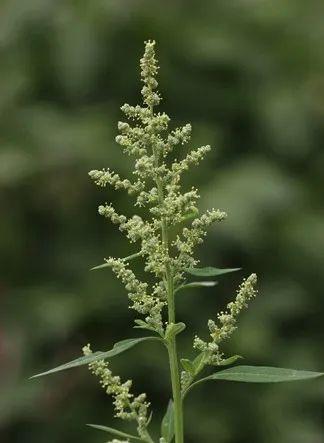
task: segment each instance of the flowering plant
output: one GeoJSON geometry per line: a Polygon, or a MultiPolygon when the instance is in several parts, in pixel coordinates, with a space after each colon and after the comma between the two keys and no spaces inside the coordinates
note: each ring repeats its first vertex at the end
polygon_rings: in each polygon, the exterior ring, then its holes
{"type": "Polygon", "coordinates": [[[154,111],[162,99],[157,90],[157,79],[158,65],[155,54],[155,41],[148,41],[145,45],[145,51],[140,63],[141,71],[143,104],[135,106],[124,104],[121,109],[131,123],[118,122],[119,135],[115,139],[126,154],[134,158],[134,180],[123,179],[116,173],[108,169],[89,171],[90,178],[100,187],[110,186],[123,190],[134,196],[138,212],[146,212],[146,218],[136,215],[129,217],[118,213],[110,203],[99,206],[99,214],[118,226],[131,243],[138,243],[138,252],[124,258],[106,258],[105,263],[92,269],[109,268],[122,281],[128,294],[131,308],[142,317],[135,320],[135,328],[147,330],[154,335],[123,340],[106,352],[92,352],[90,345],[84,347],[82,357],[36,376],[44,375],[66,369],[87,364],[107,393],[113,397],[115,417],[134,422],[137,434],[132,435],[103,425],[89,425],[123,439],[113,439],[110,443],[124,443],[134,440],[150,443],[184,442],[183,409],[184,398],[195,385],[210,380],[224,380],[265,383],[297,380],[318,377],[322,373],[279,368],[234,365],[240,356],[225,356],[220,345],[235,331],[239,314],[257,294],[256,286],[257,278],[254,273],[243,280],[233,301],[228,304],[226,310],[218,314],[215,320],[208,320],[209,339],[194,336],[193,345],[196,356],[191,359],[178,357],[177,336],[184,331],[186,324],[177,321],[175,301],[179,292],[194,287],[215,286],[215,280],[190,281],[189,276],[214,278],[239,269],[222,269],[211,267],[198,268],[199,262],[195,256],[195,248],[203,242],[208,227],[213,223],[223,222],[227,215],[223,210],[212,209],[200,215],[198,207],[199,193],[195,187],[183,191],[181,184],[182,175],[191,167],[198,164],[211,149],[208,144],[183,155],[181,160],[171,159],[172,153],[190,142],[191,124],[168,131],[170,119],[166,113],[154,111]],[[111,371],[108,360],[145,340],[160,341],[167,348],[170,370],[172,395],[161,425],[161,433],[157,440],[148,430],[151,419],[150,404],[145,393],[133,394],[131,380],[123,381],[111,371]],[[145,271],[153,276],[154,284],[140,280],[131,269],[130,262],[136,259],[142,259],[145,271]],[[218,371],[201,378],[201,371],[212,367],[218,371]]]}

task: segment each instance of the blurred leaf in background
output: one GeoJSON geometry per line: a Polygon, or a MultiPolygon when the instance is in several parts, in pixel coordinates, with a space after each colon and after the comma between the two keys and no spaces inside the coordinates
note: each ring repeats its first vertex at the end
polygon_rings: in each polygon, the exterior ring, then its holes
{"type": "MultiPolygon", "coordinates": [[[[134,335],[123,289],[107,270],[87,272],[107,255],[126,256],[133,253],[123,238],[97,215],[97,203],[112,199],[121,212],[131,214],[133,210],[127,197],[94,187],[87,177],[88,170],[110,166],[126,176],[129,168],[114,141],[121,103],[138,101],[140,87],[138,63],[145,38],[157,39],[161,68],[160,78],[164,106],[176,123],[193,122],[193,145],[210,143],[215,147],[206,162],[189,179],[200,186],[204,207],[216,206],[229,212],[228,222],[215,228],[201,252],[201,265],[225,268],[243,267],[243,271],[221,280],[217,286],[189,291],[185,302],[179,297],[180,319],[189,324],[182,346],[188,350],[195,331],[203,333],[207,317],[229,301],[242,273],[258,272],[261,296],[243,317],[240,330],[228,345],[230,354],[244,355],[244,364],[260,364],[323,371],[324,261],[323,197],[324,181],[323,119],[324,115],[324,25],[324,3],[317,0],[166,1],[126,0],[59,1],[55,0],[2,0],[0,8],[0,193],[1,204],[0,233],[1,264],[0,281],[0,437],[2,443],[38,443],[102,442],[101,432],[85,428],[85,423],[98,422],[113,426],[110,403],[82,367],[38,381],[28,381],[28,376],[79,356],[81,347],[90,340],[97,348],[109,349],[114,342],[134,335]]],[[[297,385],[251,386],[218,382],[197,388],[186,401],[187,443],[216,440],[220,443],[323,443],[324,384],[321,379],[297,385]]],[[[148,391],[161,420],[169,400],[168,369],[160,348],[149,342],[115,359],[112,366],[124,376],[133,375],[139,390],[148,391]]]]}

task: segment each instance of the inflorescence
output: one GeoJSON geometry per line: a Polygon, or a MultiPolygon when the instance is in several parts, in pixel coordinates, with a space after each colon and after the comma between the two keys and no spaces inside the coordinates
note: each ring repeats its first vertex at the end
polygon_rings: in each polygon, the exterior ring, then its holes
{"type": "MultiPolygon", "coordinates": [[[[149,216],[146,220],[136,214],[130,217],[118,213],[110,203],[101,204],[98,210],[100,214],[118,226],[131,243],[138,243],[138,254],[144,261],[145,271],[153,275],[155,283],[151,284],[141,281],[130,268],[128,260],[110,257],[105,260],[107,264],[124,285],[130,301],[130,308],[144,316],[141,325],[155,331],[163,338],[165,331],[164,309],[167,305],[166,274],[171,275],[175,290],[184,283],[186,270],[199,264],[194,254],[196,247],[202,243],[209,226],[216,222],[221,222],[227,217],[226,213],[218,209],[211,209],[200,216],[197,204],[200,197],[198,191],[195,187],[183,190],[181,184],[182,175],[191,167],[198,164],[211,149],[209,145],[202,146],[183,155],[183,147],[190,142],[192,129],[190,123],[169,131],[170,117],[165,113],[155,112],[154,107],[160,104],[161,96],[157,90],[158,84],[156,77],[159,68],[155,54],[155,41],[146,41],[144,55],[140,61],[143,104],[135,106],[125,104],[121,108],[129,122],[118,121],[119,134],[115,139],[125,153],[134,159],[133,180],[121,177],[116,173],[108,169],[90,171],[89,175],[96,185],[103,187],[110,185],[114,188],[124,190],[135,197],[135,206],[147,208],[149,216]],[[174,227],[177,233],[167,246],[164,241],[162,233],[174,227]],[[177,155],[181,160],[168,158],[176,150],[180,151],[177,155]]],[[[222,312],[217,315],[217,323],[210,319],[208,324],[211,340],[207,342],[198,337],[194,338],[194,348],[204,355],[201,366],[206,364],[217,365],[222,363],[224,357],[219,345],[235,331],[238,314],[256,294],[256,275],[252,274],[240,286],[235,301],[228,304],[226,312],[222,312]]],[[[143,438],[148,421],[148,405],[145,394],[135,397],[130,393],[131,381],[122,383],[119,377],[113,376],[107,364],[101,360],[90,364],[91,371],[100,378],[101,382],[107,393],[113,396],[117,418],[136,420],[139,434],[143,438]]],[[[184,371],[181,378],[185,389],[191,381],[192,376],[184,371]]],[[[90,346],[86,346],[83,350],[85,355],[91,354],[90,346]]],[[[111,443],[122,443],[119,439],[111,443]]]]}

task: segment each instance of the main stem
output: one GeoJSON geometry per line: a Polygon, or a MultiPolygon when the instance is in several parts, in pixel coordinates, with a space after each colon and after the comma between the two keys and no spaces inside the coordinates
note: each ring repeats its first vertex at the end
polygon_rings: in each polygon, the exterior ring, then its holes
{"type": "MultiPolygon", "coordinates": [[[[175,439],[175,443],[184,443],[183,424],[183,410],[181,394],[180,375],[179,370],[176,339],[176,336],[172,336],[169,341],[168,346],[168,351],[172,388],[174,407],[174,417],[175,439]]],[[[175,304],[174,297],[173,276],[169,265],[166,266],[166,277],[168,301],[168,324],[175,323],[175,304]]],[[[162,240],[166,248],[169,248],[168,232],[165,220],[162,220],[162,240]]]]}
{"type": "MultiPolygon", "coordinates": [[[[175,443],[184,443],[183,420],[183,410],[181,392],[180,376],[177,351],[176,336],[171,336],[167,344],[168,350],[169,362],[172,388],[172,392],[174,407],[174,421],[175,443]]],[[[168,302],[168,323],[171,324],[176,322],[174,293],[173,276],[172,271],[168,262],[166,266],[165,276],[168,302]]],[[[162,240],[166,253],[169,254],[169,248],[168,227],[165,218],[162,218],[162,240]]],[[[160,203],[163,203],[164,198],[164,194],[161,182],[156,180],[160,203]]]]}
{"type": "MultiPolygon", "coordinates": [[[[173,403],[174,409],[174,421],[175,443],[184,443],[183,414],[183,409],[181,391],[180,374],[179,369],[176,340],[176,336],[172,336],[169,340],[167,345],[168,351],[172,390],[173,403]]],[[[165,273],[165,280],[167,292],[168,310],[168,324],[176,323],[173,274],[169,263],[167,263],[165,273]]],[[[162,228],[161,226],[162,242],[166,253],[169,258],[169,247],[168,228],[166,219],[163,217],[161,218],[162,228]]],[[[160,179],[157,177],[155,181],[157,186],[159,202],[161,206],[164,201],[164,189],[160,179]]],[[[154,158],[155,167],[159,167],[159,154],[152,145],[154,158]]],[[[154,115],[153,106],[150,106],[150,111],[152,116],[154,115]]]]}

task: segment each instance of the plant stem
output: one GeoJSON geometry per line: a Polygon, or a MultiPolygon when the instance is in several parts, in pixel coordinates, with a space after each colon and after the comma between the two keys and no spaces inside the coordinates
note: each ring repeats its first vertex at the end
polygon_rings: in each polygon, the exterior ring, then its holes
{"type": "MultiPolygon", "coordinates": [[[[180,377],[176,341],[176,336],[172,336],[168,343],[168,351],[173,400],[174,406],[174,417],[175,439],[175,443],[184,443],[183,420],[183,409],[181,393],[180,377]]],[[[167,290],[168,308],[168,323],[171,324],[176,322],[175,307],[174,292],[173,277],[169,262],[166,266],[165,278],[167,290]]],[[[168,255],[169,248],[168,229],[166,221],[163,217],[162,222],[162,241],[168,255]]],[[[163,190],[160,181],[157,179],[157,184],[160,202],[163,203],[163,190]]]]}
{"type": "Polygon", "coordinates": [[[174,406],[174,416],[175,438],[175,443],[184,443],[183,426],[183,417],[182,400],[181,395],[179,374],[177,353],[176,346],[176,342],[174,338],[173,341],[169,346],[169,360],[171,376],[173,396],[174,406]]]}
{"type": "MultiPolygon", "coordinates": [[[[174,412],[174,421],[175,443],[184,443],[183,414],[183,409],[181,393],[180,373],[179,368],[176,341],[176,336],[171,336],[168,342],[168,351],[170,371],[174,412]]],[[[174,286],[172,270],[169,263],[166,264],[165,281],[167,291],[168,309],[168,324],[176,323],[176,319],[174,293],[174,286]]],[[[161,228],[162,242],[166,253],[169,258],[169,249],[168,226],[165,217],[161,217],[161,222],[162,226],[161,228]]],[[[155,180],[157,186],[159,202],[162,207],[164,200],[164,193],[163,184],[158,176],[155,180]]],[[[159,167],[159,154],[153,145],[153,151],[155,167],[159,167]]],[[[153,106],[150,110],[153,117],[153,106]]]]}

